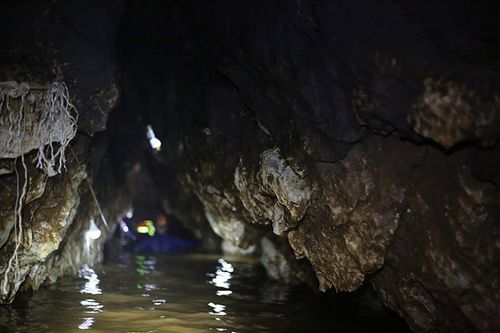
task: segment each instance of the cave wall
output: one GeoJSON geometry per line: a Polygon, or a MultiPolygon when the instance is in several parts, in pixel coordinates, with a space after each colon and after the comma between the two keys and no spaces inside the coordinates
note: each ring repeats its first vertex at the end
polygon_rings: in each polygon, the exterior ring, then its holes
{"type": "Polygon", "coordinates": [[[498,220],[500,211],[498,138],[500,134],[499,53],[498,4],[471,3],[332,1],[223,1],[209,2],[185,1],[159,5],[152,1],[130,1],[119,36],[124,72],[124,94],[136,94],[135,104],[140,106],[163,140],[164,175],[169,179],[170,196],[198,200],[208,223],[219,236],[243,248],[263,243],[264,253],[282,251],[281,260],[263,259],[273,277],[282,278],[279,272],[293,271],[300,280],[312,266],[321,290],[353,291],[368,280],[386,305],[400,314],[415,331],[494,331],[500,328],[498,313],[499,289],[498,220]],[[300,260],[288,259],[291,252],[300,260]]]}
{"type": "MultiPolygon", "coordinates": [[[[16,266],[8,273],[6,287],[2,286],[0,303],[11,303],[19,290],[38,289],[42,284],[52,282],[65,273],[76,272],[84,263],[92,265],[102,260],[102,249],[107,231],[101,220],[89,188],[92,182],[110,225],[129,203],[128,193],[124,184],[117,185],[112,180],[114,176],[110,159],[106,158],[107,142],[106,138],[93,139],[88,136],[104,129],[110,111],[118,101],[116,54],[114,39],[118,24],[124,8],[123,3],[118,1],[103,2],[99,1],[21,1],[0,3],[0,81],[26,82],[36,86],[46,86],[55,81],[65,82],[70,92],[70,99],[78,111],[78,132],[66,152],[66,164],[61,173],[50,177],[42,170],[36,169],[36,151],[23,155],[27,166],[27,179],[23,174],[20,153],[16,156],[0,156],[0,277],[3,282],[8,263],[18,243],[15,238],[14,223],[16,189],[27,182],[27,195],[22,206],[22,225],[23,235],[16,258],[12,262],[16,266]],[[85,237],[91,218],[95,220],[103,232],[103,236],[95,242],[85,237]],[[105,183],[96,181],[98,176],[108,179],[105,183]]],[[[1,145],[7,144],[8,115],[1,113],[0,126],[1,145]]],[[[36,132],[24,126],[19,134],[26,139],[23,143],[35,141],[36,132]]],[[[26,117],[37,118],[32,113],[26,113],[26,117]]]]}
{"type": "Polygon", "coordinates": [[[43,86],[56,80],[66,83],[72,96],[71,100],[80,114],[79,129],[89,134],[104,130],[110,109],[117,103],[119,93],[117,72],[116,53],[114,42],[115,35],[124,7],[123,1],[57,1],[43,0],[34,2],[30,1],[4,2],[0,3],[1,21],[0,37],[3,43],[0,49],[0,77],[2,81],[27,82],[43,86]]]}

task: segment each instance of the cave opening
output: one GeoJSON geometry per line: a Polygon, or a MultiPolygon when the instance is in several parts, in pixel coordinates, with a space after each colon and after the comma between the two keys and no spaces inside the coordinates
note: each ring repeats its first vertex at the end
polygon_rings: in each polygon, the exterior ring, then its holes
{"type": "Polygon", "coordinates": [[[0,261],[0,332],[61,332],[85,330],[100,332],[368,332],[494,332],[500,330],[500,238],[498,230],[500,215],[500,5],[495,2],[393,2],[289,0],[266,1],[43,0],[0,3],[0,261]]]}

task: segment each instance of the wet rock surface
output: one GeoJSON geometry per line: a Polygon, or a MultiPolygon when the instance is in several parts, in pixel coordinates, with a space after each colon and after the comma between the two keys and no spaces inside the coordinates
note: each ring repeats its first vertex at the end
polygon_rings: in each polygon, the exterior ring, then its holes
{"type": "MultiPolygon", "coordinates": [[[[8,145],[16,148],[1,155],[0,166],[0,274],[2,283],[0,303],[11,303],[18,290],[36,289],[46,282],[52,282],[65,273],[74,272],[84,263],[92,264],[102,260],[102,247],[105,237],[95,241],[85,237],[91,218],[99,218],[88,186],[95,174],[93,168],[111,178],[109,171],[100,167],[110,161],[105,159],[97,160],[93,158],[96,150],[103,149],[100,142],[92,142],[84,133],[92,134],[105,128],[107,117],[118,98],[114,37],[123,7],[120,2],[102,3],[98,2],[86,3],[79,1],[46,1],[34,2],[22,1],[0,4],[0,36],[2,43],[0,50],[0,82],[26,82],[35,90],[22,98],[29,99],[33,105],[27,104],[24,116],[18,112],[20,95],[13,94],[9,102],[15,114],[1,113],[0,136],[3,152],[8,145]],[[79,113],[78,129],[81,130],[66,151],[65,165],[59,174],[49,173],[36,168],[36,149],[50,143],[49,149],[57,151],[62,143],[56,133],[63,126],[49,119],[42,119],[38,111],[44,107],[41,98],[35,106],[31,97],[41,95],[54,81],[65,82],[69,89],[69,98],[79,113]],[[8,130],[12,116],[16,119],[21,117],[21,128],[14,127],[14,134],[21,138],[17,147],[10,144],[12,132],[8,130]],[[53,141],[40,138],[37,127],[44,120],[48,137],[52,137],[53,141]],[[27,192],[21,201],[17,201],[25,183],[27,192]],[[21,161],[22,153],[27,167],[25,176],[21,161]],[[15,226],[17,210],[23,222],[15,226]]],[[[113,183],[95,185],[98,196],[106,202],[105,214],[112,221],[117,212],[127,204],[127,197],[117,188],[105,189],[113,183]]],[[[62,139],[67,142],[75,137],[74,132],[62,139]]]]}
{"type": "MultiPolygon", "coordinates": [[[[60,175],[49,177],[28,163],[28,192],[22,207],[22,236],[16,259],[11,262],[16,265],[8,273],[8,282],[2,291],[4,303],[10,303],[19,289],[37,289],[44,283],[53,282],[63,274],[77,271],[83,263],[94,264],[102,260],[102,251],[105,237],[95,240],[86,237],[86,232],[89,228],[91,219],[96,219],[103,233],[106,234],[106,230],[99,216],[96,205],[89,191],[89,169],[79,161],[89,155],[90,140],[81,137],[72,148],[76,153],[67,159],[67,170],[60,175]],[[77,161],[76,155],[81,156],[77,161]]],[[[17,182],[14,174],[2,177],[4,200],[1,201],[0,210],[3,217],[2,247],[0,255],[3,270],[2,278],[18,243],[16,239],[19,229],[14,232],[14,211],[17,182]]],[[[113,222],[116,214],[128,203],[125,192],[112,188],[113,199],[106,204],[105,215],[113,222]]],[[[101,198],[107,194],[100,185],[101,198]]],[[[17,168],[21,169],[19,162],[17,168]]]]}

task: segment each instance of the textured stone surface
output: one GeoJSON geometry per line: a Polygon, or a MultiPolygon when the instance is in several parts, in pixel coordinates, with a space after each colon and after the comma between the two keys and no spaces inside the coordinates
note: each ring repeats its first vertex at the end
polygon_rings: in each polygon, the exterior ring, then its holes
{"type": "MultiPolygon", "coordinates": [[[[0,51],[0,81],[27,82],[36,86],[45,86],[56,80],[66,82],[69,88],[71,100],[79,113],[78,129],[91,134],[104,128],[108,114],[117,101],[118,95],[114,38],[123,5],[120,1],[107,2],[53,1],[25,2],[0,3],[0,37],[2,44],[0,51]]],[[[33,166],[34,152],[27,153],[37,147],[33,135],[38,116],[27,113],[21,134],[27,133],[28,139],[20,140],[28,169],[28,192],[22,207],[23,233],[18,253],[18,266],[10,272],[1,303],[10,303],[21,285],[27,288],[37,288],[46,281],[53,281],[64,273],[76,271],[82,263],[92,264],[100,260],[104,238],[92,244],[84,237],[90,218],[96,214],[90,195],[85,188],[87,175],[86,162],[93,167],[105,163],[106,159],[97,159],[90,153],[98,148],[90,149],[89,139],[79,136],[79,144],[71,143],[72,149],[79,155],[80,163],[66,150],[67,169],[62,174],[49,178],[33,166]]],[[[17,181],[13,159],[0,159],[0,278],[2,278],[15,247],[14,216],[16,188],[24,182],[19,156],[16,169],[22,174],[17,181]]],[[[105,213],[111,221],[121,205],[125,205],[123,198],[116,193],[121,187],[115,186],[100,196],[110,198],[105,213]]],[[[0,129],[0,141],[6,141],[8,122],[3,114],[0,129]]],[[[112,175],[109,170],[99,170],[105,175],[112,175]]],[[[49,128],[59,127],[57,123],[50,123],[49,128]]],[[[15,157],[18,155],[9,154],[1,157],[15,157]]]]}
{"type": "Polygon", "coordinates": [[[425,137],[432,139],[446,148],[450,148],[457,144],[466,140],[475,141],[484,146],[493,145],[499,137],[500,119],[497,111],[500,107],[500,96],[496,94],[492,96],[479,96],[475,91],[453,81],[443,82],[427,78],[424,82],[424,91],[417,100],[412,110],[408,115],[408,121],[416,132],[425,137]]]}
{"type": "Polygon", "coordinates": [[[387,304],[407,318],[410,325],[417,330],[453,330],[476,329],[487,332],[496,331],[500,324],[497,316],[499,299],[498,244],[499,235],[498,224],[500,192],[488,182],[481,182],[474,178],[468,165],[468,155],[464,152],[451,158],[437,157],[429,160],[420,170],[426,175],[418,185],[415,198],[411,201],[386,258],[387,264],[372,280],[373,284],[387,304]],[[445,176],[436,172],[440,168],[457,170],[445,176]],[[424,196],[422,191],[426,187],[433,187],[432,193],[424,196]],[[447,316],[453,317],[453,321],[449,321],[447,316]],[[393,284],[399,281],[396,289],[393,284]]]}
{"type": "Polygon", "coordinates": [[[257,223],[264,221],[265,224],[271,221],[274,233],[280,235],[284,232],[293,227],[301,220],[309,204],[310,199],[313,192],[310,185],[299,172],[295,171],[284,159],[280,154],[279,149],[275,148],[263,152],[260,157],[260,168],[257,175],[249,176],[240,162],[235,172],[235,185],[239,192],[240,197],[245,209],[249,212],[252,217],[252,222],[257,223]]]}
{"type": "Polygon", "coordinates": [[[37,150],[36,163],[37,167],[45,171],[50,177],[59,173],[64,169],[65,150],[70,141],[76,136],[77,128],[77,112],[69,100],[69,93],[65,84],[60,82],[55,82],[48,86],[41,89],[36,88],[24,82],[20,83],[9,81],[0,83],[0,159],[17,158],[33,150],[37,150]]]}
{"type": "Polygon", "coordinates": [[[72,100],[80,114],[79,129],[91,133],[104,130],[109,111],[116,103],[118,99],[115,46],[113,41],[123,8],[123,3],[116,1],[103,2],[97,1],[86,2],[77,0],[63,1],[42,0],[35,3],[25,1],[13,2],[3,2],[0,6],[2,17],[0,24],[0,37],[3,42],[0,52],[0,81],[10,81],[27,82],[43,86],[57,80],[67,83],[72,100]]]}
{"type": "Polygon", "coordinates": [[[307,261],[298,261],[293,259],[293,252],[289,247],[285,239],[271,239],[263,236],[260,243],[261,253],[260,261],[265,268],[269,276],[275,280],[290,284],[305,283],[309,284],[313,288],[317,288],[317,283],[307,261]]]}
{"type": "Polygon", "coordinates": [[[316,270],[321,289],[326,290],[333,286],[340,291],[352,291],[360,287],[366,274],[374,272],[383,265],[386,249],[399,223],[408,191],[408,174],[410,170],[404,166],[419,160],[421,154],[416,152],[407,159],[398,161],[398,156],[412,147],[399,146],[395,140],[373,138],[354,147],[343,160],[333,164],[323,163],[316,164],[321,192],[316,198],[300,226],[287,235],[292,247],[299,257],[306,256],[316,270]],[[381,158],[393,161],[389,164],[380,163],[381,158]]]}
{"type": "MultiPolygon", "coordinates": [[[[79,164],[72,155],[68,160],[67,171],[59,175],[50,178],[30,164],[28,171],[29,183],[29,191],[23,207],[23,237],[18,253],[18,268],[11,270],[2,303],[10,303],[20,287],[38,289],[44,282],[54,282],[57,278],[66,273],[76,272],[85,263],[91,265],[102,260],[102,251],[107,232],[100,220],[95,204],[89,191],[86,166],[79,164]],[[104,236],[94,241],[85,236],[91,218],[96,220],[104,236]]],[[[15,234],[12,230],[13,224],[13,208],[16,192],[3,190],[4,200],[0,200],[1,224],[5,230],[2,234],[3,245],[0,252],[1,278],[3,278],[7,263],[13,252],[15,245],[15,234]]],[[[127,192],[119,188],[103,191],[109,195],[112,200],[106,200],[106,208],[104,212],[110,222],[116,221],[116,216],[127,204],[127,192]]],[[[88,140],[81,140],[74,148],[81,159],[88,155],[88,140]]],[[[102,191],[103,186],[113,186],[109,184],[104,184],[96,187],[102,191]]],[[[10,181],[15,183],[15,177],[11,174],[10,181]]],[[[14,184],[3,188],[15,189],[14,184]]]]}
{"type": "MultiPolygon", "coordinates": [[[[75,164],[64,176],[51,178],[45,177],[37,170],[31,167],[27,175],[36,174],[29,178],[29,192],[23,208],[23,237],[18,254],[19,259],[18,268],[10,271],[8,289],[2,292],[6,297],[3,302],[11,301],[20,285],[25,281],[32,268],[44,262],[46,258],[59,248],[60,243],[65,236],[68,226],[72,223],[80,202],[78,189],[85,176],[84,170],[75,164]]],[[[2,269],[3,273],[15,247],[15,233],[5,229],[6,234],[10,236],[2,249],[1,255],[2,269]]],[[[40,275],[37,279],[36,288],[42,283],[46,276],[40,275]]],[[[13,217],[14,212],[13,207],[7,207],[4,211],[13,217]]],[[[14,202],[16,194],[13,190],[12,195],[6,202],[14,202]]]]}
{"type": "MultiPolygon", "coordinates": [[[[236,207],[236,197],[230,192],[222,192],[210,184],[205,186],[199,186],[195,191],[197,196],[203,204],[204,212],[206,218],[213,231],[222,238],[229,241],[235,245],[243,248],[247,248],[253,238],[255,232],[251,226],[246,225],[239,215],[235,214],[238,209],[236,207]]],[[[187,178],[188,182],[194,187],[200,183],[195,183],[189,175],[187,178]]],[[[210,168],[207,164],[205,168],[210,168]]]]}

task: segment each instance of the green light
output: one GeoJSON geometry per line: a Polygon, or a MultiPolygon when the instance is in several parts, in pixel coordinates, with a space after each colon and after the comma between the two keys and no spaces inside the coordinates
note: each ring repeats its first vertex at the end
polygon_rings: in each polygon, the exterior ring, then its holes
{"type": "Polygon", "coordinates": [[[152,220],[146,220],[145,223],[148,228],[148,232],[146,232],[150,235],[148,236],[154,236],[156,229],[155,231],[155,227],[154,224],[152,220]]]}
{"type": "Polygon", "coordinates": [[[145,234],[148,233],[149,229],[148,226],[141,225],[137,227],[137,232],[141,234],[145,234]]]}
{"type": "Polygon", "coordinates": [[[138,225],[137,228],[137,233],[143,234],[147,234],[152,237],[153,236],[155,235],[156,230],[154,224],[152,220],[145,220],[145,221],[138,225]]]}

